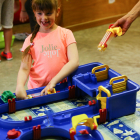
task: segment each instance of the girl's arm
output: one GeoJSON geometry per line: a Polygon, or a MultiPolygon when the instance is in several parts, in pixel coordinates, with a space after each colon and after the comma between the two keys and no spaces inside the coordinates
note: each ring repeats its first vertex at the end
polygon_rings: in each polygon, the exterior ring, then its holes
{"type": "Polygon", "coordinates": [[[27,94],[25,88],[24,87],[29,75],[30,70],[31,66],[32,59],[30,54],[27,54],[23,60],[22,60],[20,68],[18,74],[17,81],[16,92],[15,93],[17,98],[20,99],[26,99],[27,94]]]}
{"type": "Polygon", "coordinates": [[[68,63],[66,63],[56,76],[52,79],[46,87],[41,91],[41,95],[43,95],[44,92],[46,96],[47,93],[47,90],[51,90],[52,92],[52,90],[56,85],[58,83],[70,74],[75,70],[78,68],[79,64],[79,59],[77,47],[76,43],[74,43],[70,44],[67,48],[68,63]]]}

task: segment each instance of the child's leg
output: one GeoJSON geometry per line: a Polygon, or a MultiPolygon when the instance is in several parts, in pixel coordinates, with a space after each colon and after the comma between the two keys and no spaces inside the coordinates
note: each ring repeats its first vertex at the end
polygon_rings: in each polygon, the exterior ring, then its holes
{"type": "Polygon", "coordinates": [[[2,3],[1,16],[1,25],[3,28],[10,29],[13,27],[13,23],[14,13],[14,0],[4,0],[3,5],[2,3]]]}
{"type": "Polygon", "coordinates": [[[12,28],[10,29],[3,28],[4,35],[5,47],[4,51],[5,53],[9,53],[10,52],[10,48],[12,40],[12,36],[13,32],[12,33],[12,28]]]}
{"type": "Polygon", "coordinates": [[[12,31],[13,25],[14,9],[14,0],[4,0],[2,4],[1,15],[1,27],[3,27],[4,36],[5,42],[5,48],[3,52],[1,52],[1,56],[2,56],[8,60],[11,60],[12,58],[12,52],[11,54],[10,49],[12,38],[12,31]]]}

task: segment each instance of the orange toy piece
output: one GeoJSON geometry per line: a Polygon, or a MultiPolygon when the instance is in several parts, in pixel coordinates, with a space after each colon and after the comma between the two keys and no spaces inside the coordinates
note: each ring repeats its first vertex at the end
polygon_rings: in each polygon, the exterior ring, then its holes
{"type": "Polygon", "coordinates": [[[98,46],[98,50],[101,51],[105,51],[108,45],[111,40],[115,35],[120,36],[122,35],[122,31],[121,27],[117,27],[111,28],[112,24],[109,26],[109,30],[108,28],[104,36],[100,42],[98,46]]]}
{"type": "Polygon", "coordinates": [[[52,94],[57,92],[56,91],[54,87],[52,91],[50,91],[50,88],[47,92],[48,94],[52,94]]]}

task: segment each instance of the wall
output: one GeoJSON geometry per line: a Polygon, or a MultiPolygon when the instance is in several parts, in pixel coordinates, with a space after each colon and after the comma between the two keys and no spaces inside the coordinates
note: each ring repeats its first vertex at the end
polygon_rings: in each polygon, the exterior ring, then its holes
{"type": "Polygon", "coordinates": [[[137,0],[62,0],[62,5],[61,9],[62,9],[61,21],[60,25],[67,28],[71,29],[72,31],[79,30],[92,27],[101,25],[109,23],[114,22],[119,18],[126,14],[129,10],[131,10],[134,5],[139,1],[137,0]]]}

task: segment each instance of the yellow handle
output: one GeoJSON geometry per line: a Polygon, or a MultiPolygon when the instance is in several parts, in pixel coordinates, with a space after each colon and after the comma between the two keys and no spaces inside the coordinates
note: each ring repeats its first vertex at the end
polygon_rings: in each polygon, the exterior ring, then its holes
{"type": "Polygon", "coordinates": [[[107,95],[109,98],[111,95],[111,94],[109,90],[102,86],[100,86],[98,87],[99,93],[96,97],[96,99],[101,101],[101,107],[102,109],[106,108],[107,97],[101,97],[101,91],[104,91],[107,95]]]}
{"type": "Polygon", "coordinates": [[[124,83],[125,82],[128,80],[127,76],[123,75],[121,76],[115,77],[110,80],[110,85],[113,85],[113,82],[117,80],[124,79],[124,83]]]}
{"type": "Polygon", "coordinates": [[[92,70],[92,74],[95,74],[95,71],[102,68],[107,68],[103,71],[107,71],[109,68],[109,66],[105,64],[105,65],[98,66],[93,68],[92,70]]]}
{"type": "Polygon", "coordinates": [[[123,35],[122,34],[122,28],[120,27],[113,27],[115,28],[111,28],[106,31],[109,31],[113,33],[113,34],[117,34],[119,36],[123,35]]]}
{"type": "Polygon", "coordinates": [[[97,97],[101,96],[101,91],[104,91],[107,95],[109,98],[111,95],[111,94],[109,90],[102,86],[100,86],[98,87],[99,93],[98,95],[100,95],[97,97]]]}

